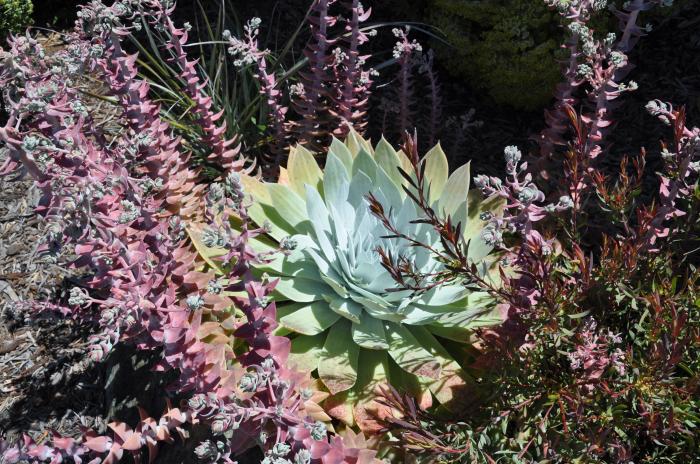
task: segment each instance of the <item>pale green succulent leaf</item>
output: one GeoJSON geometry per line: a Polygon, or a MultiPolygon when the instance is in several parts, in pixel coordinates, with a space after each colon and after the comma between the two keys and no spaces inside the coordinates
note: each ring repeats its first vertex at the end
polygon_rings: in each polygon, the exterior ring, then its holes
{"type": "Polygon", "coordinates": [[[432,288],[426,292],[418,299],[418,303],[428,306],[443,306],[448,305],[465,298],[469,295],[470,291],[461,285],[441,285],[432,288]]]}
{"type": "Polygon", "coordinates": [[[372,350],[386,350],[390,347],[387,341],[383,323],[381,320],[372,317],[364,311],[360,317],[360,323],[352,323],[352,332],[353,340],[360,346],[372,350]]]}
{"type": "Polygon", "coordinates": [[[361,306],[351,300],[342,298],[334,298],[329,301],[329,308],[339,315],[355,323],[360,323],[363,310],[361,306]]]}
{"type": "Polygon", "coordinates": [[[305,201],[293,190],[285,185],[277,184],[268,184],[268,188],[272,204],[278,212],[283,212],[285,221],[297,230],[299,229],[299,224],[304,221],[308,220],[305,201]]]}
{"type": "Polygon", "coordinates": [[[382,167],[378,166],[375,177],[376,181],[376,186],[383,194],[387,205],[401,205],[404,197],[403,189],[393,181],[382,167]]]}
{"type": "Polygon", "coordinates": [[[241,184],[246,194],[251,196],[255,202],[263,202],[271,205],[271,200],[269,196],[269,191],[267,188],[265,183],[254,177],[246,175],[240,175],[241,184]]]}
{"type": "Polygon", "coordinates": [[[292,339],[291,345],[291,349],[288,360],[288,366],[296,366],[301,370],[307,370],[312,371],[317,369],[326,338],[327,334],[323,333],[313,336],[305,336],[301,335],[292,339]]]}
{"type": "Polygon", "coordinates": [[[366,312],[375,318],[391,322],[400,322],[404,320],[404,316],[395,312],[390,311],[388,305],[379,303],[373,299],[368,298],[355,295],[352,295],[353,300],[360,304],[366,312]]]}
{"type": "Polygon", "coordinates": [[[475,329],[482,327],[489,327],[501,324],[504,320],[500,311],[493,309],[484,309],[480,311],[468,314],[453,313],[445,316],[445,320],[439,320],[427,326],[430,332],[440,337],[462,343],[468,343],[472,341],[472,337],[475,329]]]}
{"type": "Polygon", "coordinates": [[[349,175],[339,158],[333,154],[329,154],[326,161],[325,171],[323,180],[323,184],[325,200],[327,205],[335,204],[347,200],[349,191],[349,184],[350,182],[349,175]]]}
{"type": "Polygon", "coordinates": [[[260,226],[266,223],[269,224],[271,231],[270,235],[278,241],[284,237],[295,233],[294,229],[288,222],[284,220],[280,214],[272,205],[272,200],[270,196],[270,192],[266,185],[257,179],[246,175],[241,175],[240,178],[245,192],[252,197],[253,202],[248,209],[248,214],[254,222],[260,226]]]}
{"type": "Polygon", "coordinates": [[[292,312],[279,318],[280,324],[293,331],[304,335],[316,335],[324,331],[337,322],[341,316],[330,310],[328,303],[324,301],[319,301],[297,308],[292,312]]]}
{"type": "Polygon", "coordinates": [[[331,327],[326,338],[323,349],[320,354],[318,366],[318,373],[320,378],[333,395],[350,389],[355,385],[358,375],[358,366],[359,346],[352,341],[350,322],[342,319],[331,327]]]}
{"type": "Polygon", "coordinates": [[[353,155],[345,144],[334,137],[332,141],[331,145],[329,149],[329,155],[333,154],[338,157],[346,168],[347,172],[350,173],[352,172],[353,159],[354,157],[353,155]]]}
{"type": "Polygon", "coordinates": [[[267,240],[260,240],[262,236],[250,239],[249,242],[255,251],[266,253],[272,251],[278,251],[271,258],[269,262],[256,265],[256,269],[275,275],[286,276],[298,276],[316,280],[320,280],[318,269],[313,266],[308,266],[307,259],[304,255],[306,250],[314,249],[315,245],[312,239],[305,235],[297,234],[289,238],[297,243],[297,248],[291,252],[283,253],[276,248],[272,248],[267,240]]]}
{"type": "Polygon", "coordinates": [[[317,189],[322,185],[323,173],[317,163],[312,153],[300,145],[293,149],[288,160],[287,166],[290,182],[296,193],[300,195],[305,195],[305,185],[309,185],[317,189]]]}
{"type": "Polygon", "coordinates": [[[400,188],[403,182],[403,178],[398,170],[402,165],[399,156],[392,146],[388,143],[384,137],[382,137],[375,150],[375,158],[378,164],[386,173],[395,185],[400,188]]]}
{"type": "MultiPolygon", "coordinates": [[[[410,175],[415,179],[415,172],[413,171],[413,167],[411,162],[406,154],[402,150],[397,152],[400,162],[401,169],[406,173],[410,175]]],[[[402,177],[402,185],[409,186],[408,182],[402,177]]]]}
{"type": "Polygon", "coordinates": [[[273,293],[286,299],[298,302],[309,303],[319,300],[323,294],[331,293],[332,289],[324,283],[319,281],[300,277],[296,277],[289,279],[280,279],[275,288],[273,293]]]}
{"type": "Polygon", "coordinates": [[[425,176],[429,184],[429,200],[431,204],[437,201],[440,197],[447,182],[448,178],[449,170],[447,158],[439,143],[435,147],[428,152],[424,159],[425,167],[425,176]]]}
{"type": "Polygon", "coordinates": [[[439,360],[436,360],[418,341],[404,324],[398,324],[389,322],[385,322],[386,335],[390,345],[389,350],[389,354],[396,363],[405,371],[415,375],[436,379],[440,377],[441,366],[439,360]]]}
{"type": "Polygon", "coordinates": [[[466,163],[450,175],[438,202],[439,209],[445,216],[449,215],[453,218],[453,222],[457,223],[454,218],[458,213],[459,207],[464,207],[466,212],[466,205],[470,184],[470,163],[466,163]]]}
{"type": "Polygon", "coordinates": [[[329,263],[334,263],[336,260],[336,254],[335,249],[330,240],[332,234],[332,230],[329,219],[330,214],[323,200],[317,191],[307,185],[307,210],[311,225],[313,229],[315,238],[322,251],[329,263]]]}
{"type": "MultiPolygon", "coordinates": [[[[278,320],[308,305],[307,303],[298,303],[280,302],[276,304],[276,316],[278,320]]],[[[278,336],[287,336],[294,333],[294,332],[280,324],[279,324],[275,330],[274,328],[273,335],[278,336]]]]}
{"type": "Polygon", "coordinates": [[[452,358],[444,347],[430,332],[425,326],[411,326],[410,330],[412,334],[424,349],[428,350],[436,361],[440,363],[442,367],[442,375],[437,379],[432,380],[428,379],[419,379],[425,384],[441,403],[445,404],[450,402],[454,397],[460,393],[460,389],[464,386],[464,378],[465,374],[457,362],[452,358]]]}
{"type": "Polygon", "coordinates": [[[365,173],[373,182],[376,181],[376,173],[378,166],[376,162],[372,157],[365,149],[359,151],[359,152],[354,159],[353,163],[352,174],[353,176],[360,172],[365,173]]]}
{"type": "Polygon", "coordinates": [[[373,154],[373,149],[370,143],[366,140],[359,136],[356,131],[353,130],[348,133],[345,144],[354,157],[356,157],[360,151],[364,150],[369,154],[373,154]]]}
{"type": "Polygon", "coordinates": [[[337,295],[344,299],[348,298],[349,294],[347,289],[340,282],[340,280],[336,273],[333,269],[329,269],[329,272],[323,273],[320,276],[322,281],[332,288],[337,295]]]}
{"type": "Polygon", "coordinates": [[[363,172],[359,172],[354,174],[350,184],[348,199],[349,203],[356,209],[359,209],[363,207],[367,208],[366,197],[367,195],[374,187],[372,179],[368,175],[363,172]]]}

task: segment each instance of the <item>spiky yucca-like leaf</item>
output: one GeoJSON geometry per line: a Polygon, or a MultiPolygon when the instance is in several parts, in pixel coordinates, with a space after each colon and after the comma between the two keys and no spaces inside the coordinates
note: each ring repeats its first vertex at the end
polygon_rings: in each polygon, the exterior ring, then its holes
{"type": "MultiPolygon", "coordinates": [[[[292,361],[309,370],[314,370],[335,398],[331,400],[331,413],[349,423],[365,418],[363,410],[353,407],[366,401],[376,385],[387,382],[423,396],[423,402],[430,401],[430,391],[442,403],[450,401],[462,379],[460,367],[439,340],[445,338],[466,343],[473,328],[499,322],[492,299],[486,292],[470,289],[461,282],[450,282],[422,292],[401,289],[381,263],[378,246],[393,256],[406,258],[421,274],[430,275],[444,270],[444,266],[427,248],[411,246],[406,240],[386,237],[388,232],[382,223],[371,213],[367,197],[372,192],[402,232],[437,249],[441,247],[440,238],[431,224],[416,223],[422,212],[403,188],[412,188],[402,175],[401,170],[412,176],[411,164],[404,154],[396,151],[383,139],[376,148],[352,132],[345,144],[334,140],[327,155],[325,169],[321,170],[310,153],[301,147],[293,148],[286,171],[278,183],[265,183],[251,177],[241,178],[246,191],[254,199],[249,214],[259,225],[268,224],[273,243],[256,242],[262,250],[280,247],[288,251],[258,270],[279,278],[276,294],[280,324],[292,337],[292,361]]],[[[478,195],[469,194],[469,166],[465,165],[449,177],[446,156],[438,145],[425,157],[425,176],[429,183],[429,198],[435,209],[461,223],[465,242],[469,242],[468,257],[487,278],[492,265],[491,248],[481,238],[484,212],[498,213],[501,203],[496,199],[480,201],[478,195]]]]}

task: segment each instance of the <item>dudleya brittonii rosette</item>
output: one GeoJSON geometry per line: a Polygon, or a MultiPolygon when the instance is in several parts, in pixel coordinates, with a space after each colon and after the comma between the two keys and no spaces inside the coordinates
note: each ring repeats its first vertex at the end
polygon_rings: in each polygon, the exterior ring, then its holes
{"type": "MultiPolygon", "coordinates": [[[[394,256],[404,256],[423,275],[441,271],[444,265],[426,248],[413,247],[405,240],[384,238],[389,232],[370,211],[367,195],[371,192],[382,204],[400,230],[424,243],[440,249],[440,238],[429,224],[413,223],[422,216],[418,207],[403,190],[404,181],[398,168],[411,173],[409,160],[383,141],[375,148],[352,133],[346,143],[334,141],[325,160],[325,169],[321,170],[311,154],[302,148],[294,149],[279,183],[265,183],[242,175],[244,190],[254,199],[249,214],[259,225],[267,224],[276,244],[257,242],[262,249],[282,248],[285,252],[268,265],[258,267],[260,271],[280,280],[276,288],[276,299],[281,326],[289,331],[293,346],[292,361],[309,370],[317,370],[319,377],[333,395],[343,392],[343,406],[336,407],[333,413],[351,424],[359,411],[351,409],[377,384],[388,381],[394,385],[419,393],[428,401],[431,391],[440,402],[450,401],[459,380],[460,368],[437,337],[466,342],[473,328],[499,322],[491,296],[462,282],[453,281],[424,292],[400,290],[388,271],[382,267],[377,250],[380,246],[394,256]]],[[[462,231],[469,244],[469,257],[487,279],[495,278],[491,247],[480,236],[489,212],[499,214],[499,199],[481,201],[478,192],[469,192],[469,167],[465,165],[448,178],[447,160],[441,149],[437,147],[426,156],[426,177],[430,183],[430,199],[434,206],[463,224],[462,231]]]]}

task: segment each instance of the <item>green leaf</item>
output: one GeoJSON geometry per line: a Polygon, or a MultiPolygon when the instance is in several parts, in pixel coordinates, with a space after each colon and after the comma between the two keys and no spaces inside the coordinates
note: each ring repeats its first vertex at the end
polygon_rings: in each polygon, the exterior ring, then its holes
{"type": "Polygon", "coordinates": [[[503,317],[502,312],[497,308],[492,306],[463,312],[446,314],[427,326],[430,332],[441,337],[457,341],[463,343],[467,343],[470,336],[477,327],[485,327],[497,325],[503,322],[503,317]]]}
{"type": "Polygon", "coordinates": [[[312,371],[317,369],[326,338],[326,334],[322,333],[314,336],[305,336],[301,335],[292,339],[291,344],[291,349],[288,361],[290,367],[296,365],[302,370],[312,371]]]}
{"type": "Polygon", "coordinates": [[[364,172],[372,181],[376,181],[376,173],[378,166],[377,164],[370,154],[365,150],[361,150],[357,155],[354,160],[352,170],[353,175],[355,175],[359,172],[364,172]]]}
{"type": "Polygon", "coordinates": [[[426,327],[420,326],[413,326],[409,328],[413,335],[418,341],[424,349],[428,350],[433,358],[440,363],[442,369],[440,378],[433,380],[423,380],[424,383],[441,403],[445,404],[453,400],[455,396],[459,397],[460,393],[465,384],[463,379],[464,373],[458,363],[451,357],[447,351],[433,335],[429,331],[426,327]]]}
{"type": "Polygon", "coordinates": [[[361,323],[361,316],[363,312],[362,307],[358,304],[351,300],[342,298],[334,298],[329,303],[330,307],[334,312],[355,323],[361,323]]]}
{"type": "Polygon", "coordinates": [[[321,187],[321,181],[323,177],[323,173],[319,167],[311,152],[301,146],[297,146],[291,153],[287,165],[290,181],[293,189],[301,196],[305,196],[305,189],[304,185],[309,185],[317,189],[321,187]]]}
{"type": "Polygon", "coordinates": [[[337,205],[342,202],[347,201],[348,197],[350,181],[349,176],[343,165],[341,160],[333,154],[329,154],[326,163],[323,181],[324,196],[327,205],[337,205]]]}
{"type": "Polygon", "coordinates": [[[437,201],[440,197],[444,189],[446,183],[448,179],[449,169],[447,158],[439,143],[435,147],[428,152],[423,161],[426,165],[425,170],[425,175],[426,179],[429,183],[429,200],[431,204],[437,201]]]}
{"type": "Polygon", "coordinates": [[[296,233],[294,227],[287,222],[273,206],[270,191],[266,184],[250,176],[245,175],[241,175],[241,182],[246,193],[252,196],[254,202],[248,209],[248,214],[258,226],[262,226],[266,221],[270,224],[271,231],[270,235],[278,241],[285,237],[296,233]]]}
{"type": "Polygon", "coordinates": [[[354,343],[351,336],[350,321],[342,320],[331,327],[320,355],[318,370],[319,377],[332,394],[348,390],[355,385],[358,375],[358,366],[359,346],[354,343]]]}
{"type": "Polygon", "coordinates": [[[441,369],[440,363],[426,350],[422,346],[409,330],[404,325],[389,322],[385,322],[386,335],[390,345],[389,350],[389,354],[400,367],[406,371],[413,374],[434,379],[439,378],[441,369]]]}
{"type": "Polygon", "coordinates": [[[375,150],[375,159],[378,164],[386,173],[400,191],[403,180],[398,168],[401,166],[401,161],[397,153],[392,146],[388,143],[384,137],[382,137],[375,150]]]}
{"type": "Polygon", "coordinates": [[[382,321],[372,317],[363,311],[360,317],[360,324],[352,323],[352,332],[353,340],[360,346],[372,350],[387,350],[389,346],[382,321]]]}
{"type": "Polygon", "coordinates": [[[448,215],[454,218],[457,214],[458,208],[462,207],[466,209],[466,203],[470,185],[470,163],[467,163],[456,170],[448,179],[438,203],[439,209],[444,215],[448,215]]]}
{"type": "Polygon", "coordinates": [[[290,314],[284,316],[279,319],[280,324],[289,329],[304,335],[316,335],[324,331],[339,320],[341,316],[331,310],[327,302],[323,301],[318,301],[308,305],[304,306],[296,310],[290,314]]]}
{"type": "Polygon", "coordinates": [[[297,302],[310,303],[319,300],[322,295],[333,291],[325,283],[300,277],[294,277],[292,278],[281,278],[274,290],[274,294],[280,295],[285,298],[297,302]]]}
{"type": "Polygon", "coordinates": [[[354,389],[354,396],[358,398],[367,397],[374,397],[374,387],[379,384],[387,381],[387,376],[390,370],[388,356],[385,351],[367,350],[360,350],[358,379],[354,389]]]}
{"type": "Polygon", "coordinates": [[[306,212],[306,206],[305,202],[295,191],[284,185],[278,184],[268,184],[268,188],[272,204],[278,213],[282,214],[285,221],[297,230],[301,222],[308,220],[306,212]]]}
{"type": "Polygon", "coordinates": [[[574,314],[573,314],[567,316],[571,319],[580,319],[589,315],[591,311],[589,310],[588,310],[574,314]]]}
{"type": "Polygon", "coordinates": [[[340,141],[334,137],[332,141],[331,145],[329,149],[329,155],[332,154],[336,155],[342,162],[346,169],[348,174],[352,172],[353,156],[347,146],[340,141]]]}
{"type": "Polygon", "coordinates": [[[363,150],[370,154],[373,152],[372,146],[366,140],[361,137],[352,129],[347,136],[345,144],[350,152],[352,153],[353,157],[358,155],[359,152],[363,150]]]}

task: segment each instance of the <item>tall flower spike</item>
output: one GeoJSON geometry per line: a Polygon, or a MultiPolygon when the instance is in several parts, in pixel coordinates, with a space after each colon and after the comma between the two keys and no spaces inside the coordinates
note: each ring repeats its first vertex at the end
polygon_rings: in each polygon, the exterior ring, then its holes
{"type": "Polygon", "coordinates": [[[372,70],[363,69],[369,56],[361,56],[359,50],[361,46],[369,41],[369,35],[361,30],[361,25],[370,17],[371,9],[365,10],[359,0],[351,0],[342,2],[349,13],[345,28],[346,35],[345,48],[338,48],[340,53],[336,54],[333,66],[336,77],[336,83],[333,87],[335,93],[332,113],[338,121],[338,126],[334,133],[336,137],[344,138],[352,129],[360,135],[364,132],[367,121],[367,108],[370,90],[372,83],[371,78],[372,70]]]}
{"type": "MultiPolygon", "coordinates": [[[[173,54],[172,60],[181,72],[180,79],[183,83],[185,93],[194,103],[193,111],[196,115],[198,124],[204,133],[203,142],[213,150],[208,159],[218,164],[226,170],[240,171],[246,168],[246,161],[240,154],[240,145],[235,138],[231,139],[226,138],[227,127],[225,121],[218,127],[216,123],[223,117],[224,109],[217,113],[212,112],[212,98],[203,93],[206,83],[201,81],[196,68],[197,62],[188,60],[184,47],[187,43],[188,35],[187,30],[177,28],[170,17],[175,7],[165,8],[159,0],[147,0],[143,4],[152,10],[155,17],[153,21],[157,24],[162,26],[170,40],[167,47],[173,54]]],[[[252,171],[255,166],[250,166],[247,170],[252,171]]]]}
{"type": "Polygon", "coordinates": [[[331,116],[329,112],[329,91],[328,87],[329,75],[328,67],[331,62],[330,48],[336,43],[330,37],[330,28],[336,24],[337,19],[330,14],[330,7],[337,0],[314,0],[309,18],[311,30],[311,39],[304,50],[304,54],[308,60],[308,67],[300,75],[304,89],[303,93],[298,93],[293,101],[294,110],[300,115],[301,120],[292,123],[298,142],[312,151],[319,152],[328,143],[326,129],[330,124],[331,116]]]}
{"type": "Polygon", "coordinates": [[[273,130],[272,157],[264,157],[265,171],[274,174],[279,174],[273,171],[278,170],[285,158],[287,142],[289,137],[287,119],[288,108],[282,104],[283,93],[274,71],[268,71],[267,57],[269,52],[259,50],[258,40],[260,23],[260,18],[253,18],[247,22],[244,28],[245,36],[241,38],[230,37],[230,33],[224,33],[230,44],[229,52],[237,59],[233,62],[238,67],[250,65],[255,65],[255,73],[260,85],[260,93],[266,97],[269,117],[273,130]]]}
{"type": "Polygon", "coordinates": [[[578,0],[572,1],[546,0],[547,3],[556,8],[565,20],[570,32],[569,40],[565,46],[569,52],[569,57],[564,70],[564,81],[557,88],[555,94],[557,102],[554,108],[545,112],[547,127],[538,138],[541,156],[550,156],[558,146],[566,145],[564,137],[569,127],[567,108],[576,106],[579,101],[579,93],[586,83],[591,87],[584,102],[583,120],[587,126],[588,138],[586,145],[586,154],[591,158],[597,157],[603,151],[606,128],[612,124],[610,113],[614,106],[612,102],[625,92],[636,90],[636,83],[630,82],[626,84],[622,82],[631,68],[626,57],[644,33],[636,23],[640,12],[651,9],[656,5],[664,5],[663,0],[632,0],[625,3],[622,11],[614,10],[619,19],[622,36],[618,39],[614,33],[603,39],[595,39],[589,25],[592,18],[602,11],[607,3],[596,0],[578,0]]]}

